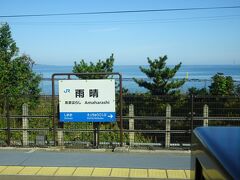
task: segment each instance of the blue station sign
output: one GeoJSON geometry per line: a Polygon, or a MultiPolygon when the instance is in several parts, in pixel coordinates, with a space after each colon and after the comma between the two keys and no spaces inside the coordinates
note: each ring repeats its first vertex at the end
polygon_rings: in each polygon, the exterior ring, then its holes
{"type": "Polygon", "coordinates": [[[116,121],[115,104],[115,81],[112,79],[101,79],[97,80],[59,80],[59,99],[60,121],[63,122],[112,122],[116,121]]]}

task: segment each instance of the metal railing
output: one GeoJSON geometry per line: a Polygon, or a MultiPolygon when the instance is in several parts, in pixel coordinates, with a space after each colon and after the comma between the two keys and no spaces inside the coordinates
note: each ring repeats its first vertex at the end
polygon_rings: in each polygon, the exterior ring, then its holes
{"type": "MultiPolygon", "coordinates": [[[[157,148],[174,149],[189,149],[191,142],[191,133],[193,129],[199,126],[240,126],[240,97],[215,97],[211,96],[205,97],[193,97],[185,96],[179,97],[163,96],[123,95],[123,145],[127,145],[131,148],[144,148],[153,149],[157,148]]],[[[38,106],[32,107],[25,104],[21,109],[13,106],[8,110],[8,115],[2,107],[0,117],[0,146],[21,146],[25,147],[34,146],[41,146],[43,147],[54,146],[54,133],[52,125],[52,116],[51,97],[47,96],[41,96],[38,106]]],[[[56,145],[72,148],[93,148],[93,136],[94,132],[93,123],[65,123],[59,124],[56,130],[56,145]]],[[[120,136],[120,130],[119,117],[118,115],[116,123],[101,123],[98,136],[99,140],[98,147],[111,148],[121,145],[120,136]]]]}

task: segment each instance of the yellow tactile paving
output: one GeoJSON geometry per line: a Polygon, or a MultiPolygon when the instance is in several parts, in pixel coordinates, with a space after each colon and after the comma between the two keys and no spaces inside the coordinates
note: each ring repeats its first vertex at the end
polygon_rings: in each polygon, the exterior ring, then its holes
{"type": "Polygon", "coordinates": [[[130,169],[130,172],[129,177],[133,178],[131,177],[137,177],[144,178],[148,177],[148,174],[147,169],[130,169]]]}
{"type": "Polygon", "coordinates": [[[111,175],[109,176],[114,177],[128,177],[129,175],[129,170],[130,172],[129,168],[112,168],[111,175]]]}
{"type": "Polygon", "coordinates": [[[108,177],[109,176],[111,172],[111,168],[95,168],[93,171],[92,176],[97,176],[108,177]]]}
{"type": "Polygon", "coordinates": [[[151,178],[165,178],[166,180],[167,176],[166,170],[154,169],[148,169],[148,177],[151,178]]]}
{"type": "Polygon", "coordinates": [[[47,176],[53,176],[57,170],[59,168],[57,167],[43,167],[38,171],[37,175],[47,175],[45,176],[49,175],[47,176]]]}
{"type": "Polygon", "coordinates": [[[17,174],[22,175],[34,175],[42,168],[40,167],[25,167],[17,174]]]}
{"type": "Polygon", "coordinates": [[[190,170],[185,170],[185,172],[187,179],[190,179],[190,170]]]}
{"type": "Polygon", "coordinates": [[[89,167],[80,167],[82,168],[77,168],[74,173],[73,176],[91,176],[92,173],[94,168],[89,168],[91,167],[87,168],[89,167]]]}
{"type": "Polygon", "coordinates": [[[167,175],[169,179],[173,179],[171,178],[176,179],[186,179],[186,176],[184,170],[167,170],[167,175]]]}
{"type": "Polygon", "coordinates": [[[59,167],[56,173],[54,174],[57,176],[69,176],[73,175],[73,174],[76,169],[77,168],[71,167],[59,167]]]}
{"type": "Polygon", "coordinates": [[[19,173],[17,172],[19,172],[25,167],[23,166],[8,166],[7,168],[2,171],[1,172],[0,174],[9,175],[15,175],[19,173]]]}
{"type": "MultiPolygon", "coordinates": [[[[140,169],[118,168],[104,168],[82,167],[35,167],[27,166],[29,167],[21,166],[0,166],[0,175],[34,175],[41,176],[41,175],[46,176],[83,176],[90,177],[88,176],[98,177],[96,176],[105,177],[120,177],[139,178],[149,178],[170,179],[190,179],[190,175],[191,171],[189,170],[175,170],[153,169],[140,169]]],[[[1,180],[1,176],[0,177],[1,180]]]]}
{"type": "Polygon", "coordinates": [[[8,167],[6,166],[0,166],[0,172],[1,172],[8,167]]]}

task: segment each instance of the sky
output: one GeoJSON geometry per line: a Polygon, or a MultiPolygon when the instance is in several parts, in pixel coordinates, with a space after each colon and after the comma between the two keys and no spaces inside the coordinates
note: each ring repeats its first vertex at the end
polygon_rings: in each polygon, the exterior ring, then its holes
{"type": "MultiPolygon", "coordinates": [[[[115,59],[115,65],[142,65],[147,64],[147,57],[154,59],[164,55],[168,56],[167,64],[172,65],[182,62],[185,65],[240,64],[240,8],[236,9],[201,10],[195,11],[177,11],[138,13],[112,14],[37,17],[6,18],[0,17],[0,22],[8,22],[11,28],[12,35],[20,50],[20,54],[23,53],[28,54],[37,64],[58,65],[73,65],[75,61],[79,62],[82,58],[87,62],[91,61],[95,62],[100,59],[105,61],[113,52],[115,59]]],[[[1,0],[0,12],[0,16],[7,15],[32,14],[64,13],[89,12],[131,10],[154,9],[162,9],[204,7],[240,6],[240,0],[34,0],[1,0]]]]}

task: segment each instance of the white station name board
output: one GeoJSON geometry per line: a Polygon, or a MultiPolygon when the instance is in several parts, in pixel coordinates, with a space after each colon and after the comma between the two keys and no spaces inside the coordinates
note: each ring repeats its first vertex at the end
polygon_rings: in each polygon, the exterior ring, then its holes
{"type": "Polygon", "coordinates": [[[100,79],[96,80],[59,80],[59,105],[60,121],[63,122],[111,122],[116,121],[115,104],[115,80],[111,79],[100,79]]]}

